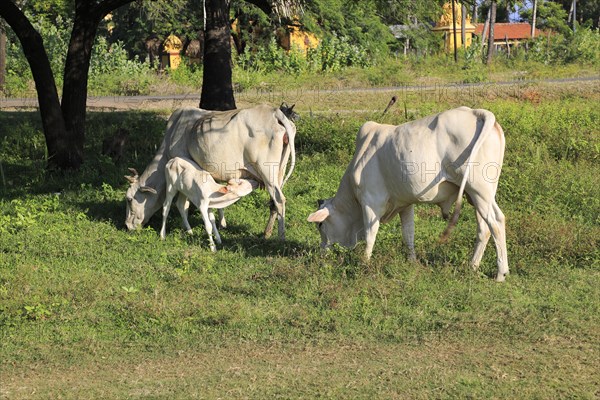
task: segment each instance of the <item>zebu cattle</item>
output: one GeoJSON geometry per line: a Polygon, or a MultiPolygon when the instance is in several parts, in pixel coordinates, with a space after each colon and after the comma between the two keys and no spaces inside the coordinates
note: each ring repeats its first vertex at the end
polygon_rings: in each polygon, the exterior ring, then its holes
{"type": "Polygon", "coordinates": [[[191,234],[191,227],[187,218],[187,204],[189,200],[200,210],[209,240],[211,251],[217,251],[212,237],[214,232],[217,243],[222,243],[214,221],[214,216],[209,212],[209,208],[222,209],[236,202],[242,197],[253,191],[259,185],[256,181],[241,179],[231,179],[226,186],[218,184],[209,173],[190,160],[178,157],[174,157],[166,165],[165,173],[166,183],[166,197],[163,206],[163,218],[160,236],[164,241],[166,234],[166,222],[173,199],[179,194],[177,204],[186,230],[191,234]]]}
{"type": "Polygon", "coordinates": [[[396,126],[367,122],[360,129],[357,136],[355,153],[343,176],[335,196],[323,202],[318,210],[308,217],[308,221],[318,223],[323,248],[334,242],[352,248],[359,240],[366,239],[365,258],[370,259],[380,223],[389,222],[397,213],[401,216],[403,238],[409,250],[411,258],[415,258],[414,243],[414,203],[431,203],[440,205],[443,215],[448,216],[452,204],[456,201],[455,211],[443,236],[447,236],[457,221],[464,192],[475,207],[478,227],[475,249],[471,264],[474,268],[478,268],[491,233],[495,241],[497,254],[497,281],[503,281],[509,272],[507,257],[505,230],[505,217],[495,201],[495,196],[504,155],[505,141],[503,131],[492,112],[461,107],[419,120],[396,126]]]}
{"type": "Polygon", "coordinates": [[[262,105],[251,108],[228,111],[208,111],[195,108],[183,108],[175,111],[169,119],[162,145],[153,159],[141,176],[136,173],[126,178],[132,183],[127,192],[127,211],[125,223],[128,229],[132,230],[146,223],[150,218],[163,205],[165,192],[165,179],[164,170],[167,162],[174,157],[190,158],[211,174],[217,181],[227,181],[233,178],[249,178],[257,181],[267,189],[273,201],[270,219],[265,230],[265,235],[269,236],[276,216],[279,217],[279,236],[284,239],[285,200],[281,188],[292,172],[295,164],[295,154],[294,143],[296,128],[280,110],[266,105],[262,105]],[[290,161],[290,170],[285,174],[288,161],[290,161]]]}

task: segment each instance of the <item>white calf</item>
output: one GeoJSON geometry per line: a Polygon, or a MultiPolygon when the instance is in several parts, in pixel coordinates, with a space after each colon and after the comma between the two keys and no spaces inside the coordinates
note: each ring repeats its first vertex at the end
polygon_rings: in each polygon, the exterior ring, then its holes
{"type": "Polygon", "coordinates": [[[243,179],[231,179],[226,186],[217,183],[208,172],[202,169],[194,162],[186,158],[175,157],[168,162],[165,169],[166,181],[166,197],[163,206],[163,218],[160,236],[163,240],[166,235],[166,221],[174,197],[179,193],[179,197],[177,201],[177,206],[182,217],[185,230],[192,232],[187,217],[188,199],[200,210],[209,239],[211,251],[217,251],[212,237],[214,231],[217,242],[221,243],[214,219],[214,215],[207,210],[211,208],[221,209],[230,205],[249,193],[259,185],[256,181],[243,179]]]}

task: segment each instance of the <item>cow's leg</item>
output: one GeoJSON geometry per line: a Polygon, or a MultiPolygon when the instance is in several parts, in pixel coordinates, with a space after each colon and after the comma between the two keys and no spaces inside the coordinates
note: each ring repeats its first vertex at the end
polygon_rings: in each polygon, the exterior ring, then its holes
{"type": "Polygon", "coordinates": [[[163,204],[162,220],[162,224],[160,233],[160,237],[163,241],[166,236],[166,224],[171,205],[174,198],[177,193],[175,189],[174,191],[173,185],[167,185],[165,200],[163,204]]]}
{"type": "Polygon", "coordinates": [[[506,276],[509,272],[507,256],[505,225],[505,217],[493,198],[489,202],[476,195],[471,197],[474,203],[476,209],[486,223],[495,242],[497,255],[497,272],[496,281],[500,282],[504,281],[506,276]]]}
{"type": "Polygon", "coordinates": [[[192,229],[189,223],[188,217],[189,211],[189,200],[183,193],[179,193],[176,205],[178,209],[181,216],[184,228],[188,234],[192,234],[192,229]]]}
{"type": "Polygon", "coordinates": [[[400,213],[402,232],[403,240],[408,249],[409,255],[409,259],[412,261],[416,261],[416,255],[414,245],[414,205],[410,205],[402,210],[400,213]]]}
{"type": "Polygon", "coordinates": [[[270,211],[270,215],[264,232],[265,238],[269,238],[272,234],[272,232],[278,213],[277,214],[277,209],[273,200],[271,199],[269,203],[270,211]]]}
{"type": "MultiPolygon", "coordinates": [[[[209,217],[213,230],[217,244],[221,244],[222,243],[220,235],[218,231],[217,226],[213,212],[209,212],[209,217]]],[[[221,209],[219,209],[219,212],[223,210],[221,209]]]]}
{"type": "Polygon", "coordinates": [[[367,205],[362,206],[363,217],[363,221],[365,232],[366,247],[364,256],[366,260],[369,260],[372,254],[373,249],[378,231],[380,223],[381,212],[380,214],[374,207],[367,205]]]}
{"type": "Polygon", "coordinates": [[[215,244],[213,240],[213,226],[209,216],[209,202],[209,200],[201,201],[199,208],[202,216],[206,232],[208,233],[209,243],[211,251],[216,252],[216,248],[215,244]]]}
{"type": "Polygon", "coordinates": [[[224,214],[224,209],[218,209],[219,222],[218,226],[223,229],[227,227],[227,225],[224,214]]]}
{"type": "Polygon", "coordinates": [[[476,211],[477,225],[477,235],[474,253],[471,262],[471,267],[475,270],[477,270],[479,266],[491,234],[489,227],[485,219],[481,215],[480,213],[476,211]]]}
{"type": "MultiPolygon", "coordinates": [[[[281,190],[278,186],[270,185],[266,185],[267,190],[270,195],[273,202],[277,218],[278,216],[278,232],[280,240],[285,240],[285,197],[281,190]]],[[[269,221],[265,230],[265,237],[267,237],[268,232],[269,224],[273,215],[272,208],[271,210],[271,215],[269,221]]],[[[271,228],[272,231],[272,225],[271,228]]]]}

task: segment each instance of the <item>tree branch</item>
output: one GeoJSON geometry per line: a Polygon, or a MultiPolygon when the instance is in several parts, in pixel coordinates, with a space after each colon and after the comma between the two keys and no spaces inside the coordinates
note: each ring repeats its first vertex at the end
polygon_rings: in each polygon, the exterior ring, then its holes
{"type": "Polygon", "coordinates": [[[104,0],[96,5],[96,11],[100,16],[102,18],[114,10],[120,7],[129,4],[135,0],[104,0]]]}
{"type": "Polygon", "coordinates": [[[266,0],[246,0],[247,2],[256,6],[268,15],[269,15],[273,12],[273,8],[270,1],[266,0]]]}

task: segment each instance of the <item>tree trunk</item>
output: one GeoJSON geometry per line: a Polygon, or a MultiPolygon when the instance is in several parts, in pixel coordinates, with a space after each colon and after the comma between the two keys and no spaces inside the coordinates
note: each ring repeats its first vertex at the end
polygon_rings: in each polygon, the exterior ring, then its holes
{"type": "Polygon", "coordinates": [[[488,9],[487,15],[485,20],[481,39],[482,49],[484,48],[488,37],[490,21],[491,9],[488,9]]]}
{"type": "Polygon", "coordinates": [[[0,21],[0,91],[4,91],[6,80],[6,41],[7,41],[5,29],[3,21],[0,21]]]}
{"type": "Polygon", "coordinates": [[[99,16],[92,14],[92,9],[88,4],[84,5],[77,1],[74,21],[65,64],[62,102],[61,106],[69,135],[68,139],[75,150],[83,156],[83,148],[85,140],[85,127],[88,81],[89,70],[91,55],[97,28],[100,20],[99,16]]]}
{"type": "Polygon", "coordinates": [[[38,101],[48,153],[48,169],[66,169],[77,167],[81,164],[80,154],[72,151],[72,147],[66,139],[67,132],[54,79],[49,61],[43,45],[42,38],[18,7],[11,1],[2,1],[0,5],[0,14],[11,27],[19,39],[25,55],[29,63],[35,83],[38,97],[38,101]]]}
{"type": "Polygon", "coordinates": [[[573,14],[572,27],[574,34],[576,31],[577,13],[577,1],[575,0],[573,0],[572,4],[573,14]]]}
{"type": "Polygon", "coordinates": [[[206,0],[206,26],[204,48],[204,68],[201,98],[199,106],[204,109],[211,110],[229,110],[237,108],[233,94],[230,38],[231,34],[229,15],[231,0],[206,0]]]}
{"type": "Polygon", "coordinates": [[[490,30],[488,44],[488,49],[486,61],[486,64],[490,64],[492,60],[495,49],[494,42],[494,30],[496,18],[496,14],[497,2],[494,0],[491,2],[490,15],[490,30]]]}

